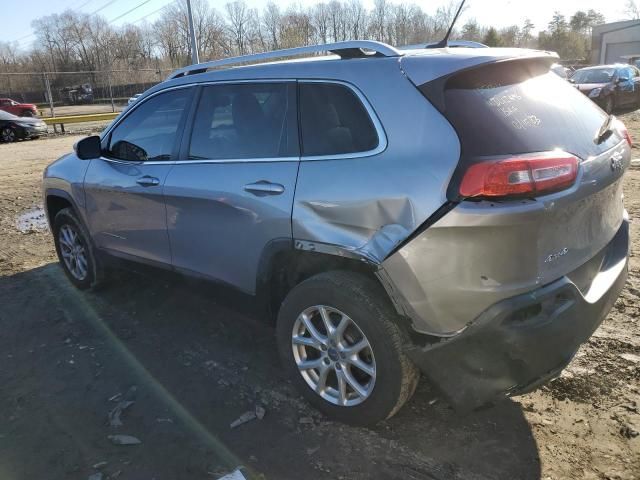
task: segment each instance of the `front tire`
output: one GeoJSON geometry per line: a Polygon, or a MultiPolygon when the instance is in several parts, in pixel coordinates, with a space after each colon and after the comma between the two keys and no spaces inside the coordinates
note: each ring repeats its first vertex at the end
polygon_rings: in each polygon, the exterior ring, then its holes
{"type": "Polygon", "coordinates": [[[603,108],[607,114],[611,114],[615,108],[615,104],[613,96],[609,95],[605,100],[605,102],[603,108]]]}
{"type": "Polygon", "coordinates": [[[278,314],[277,337],[280,354],[286,372],[298,389],[313,406],[331,418],[353,425],[371,425],[393,416],[414,393],[419,377],[419,372],[403,352],[403,343],[407,340],[398,323],[399,318],[386,298],[386,294],[379,284],[366,276],[350,272],[335,271],[320,274],[310,278],[295,287],[285,299],[278,314]]]}
{"type": "Polygon", "coordinates": [[[54,243],[59,260],[64,272],[74,286],[81,290],[94,289],[101,285],[104,277],[104,270],[97,257],[90,236],[72,209],[66,207],[56,214],[53,224],[54,243]]]}

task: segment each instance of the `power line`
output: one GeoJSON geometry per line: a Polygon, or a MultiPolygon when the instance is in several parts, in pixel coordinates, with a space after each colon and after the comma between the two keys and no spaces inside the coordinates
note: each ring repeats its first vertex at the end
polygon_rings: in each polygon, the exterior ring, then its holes
{"type": "Polygon", "coordinates": [[[92,15],[93,15],[101,11],[117,1],[119,0],[109,0],[108,2],[101,7],[94,11],[89,14],[92,15]]]}
{"type": "MultiPolygon", "coordinates": [[[[148,3],[153,0],[144,0],[144,1],[132,8],[126,12],[112,19],[108,22],[110,24],[134,11],[144,5],[148,3]]],[[[117,0],[112,0],[115,1],[117,0]]]]}
{"type": "Polygon", "coordinates": [[[31,34],[26,35],[18,38],[12,41],[15,42],[22,42],[20,41],[34,36],[35,36],[35,33],[31,33],[31,34]]]}
{"type": "MultiPolygon", "coordinates": [[[[29,34],[25,35],[14,40],[13,41],[13,42],[24,43],[23,40],[33,37],[37,36],[34,32],[29,34]]],[[[69,8],[73,8],[79,10],[81,9],[90,3],[94,1],[95,0],[85,0],[82,4],[76,7],[75,8],[74,4],[70,5],[69,8]]],[[[24,45],[18,45],[21,47],[24,45]]],[[[75,2],[76,4],[80,2],[75,2]]],[[[115,1],[117,0],[112,0],[115,1]]]]}
{"type": "MultiPolygon", "coordinates": [[[[82,3],[82,4],[76,7],[77,6],[72,6],[69,8],[75,8],[79,10],[86,6],[86,5],[90,3],[95,0],[87,0],[83,2],[82,3]]],[[[76,2],[76,4],[79,3],[81,2],[76,2]]]]}
{"type": "Polygon", "coordinates": [[[137,19],[129,23],[135,24],[157,13],[166,8],[170,5],[174,3],[179,0],[173,0],[168,3],[157,9],[137,19]]]}
{"type": "MultiPolygon", "coordinates": [[[[32,33],[18,38],[12,41],[18,43],[18,48],[26,48],[31,41],[30,38],[36,36],[36,33],[32,33]]],[[[137,23],[159,12],[179,0],[172,0],[161,7],[129,23],[137,23]]],[[[134,11],[152,0],[146,0],[122,14],[109,21],[108,23],[112,23],[134,11]]],[[[104,9],[118,0],[109,0],[108,2],[90,14],[90,16],[104,9]]],[[[86,0],[81,5],[77,7],[78,10],[95,0],[86,0]]]]}

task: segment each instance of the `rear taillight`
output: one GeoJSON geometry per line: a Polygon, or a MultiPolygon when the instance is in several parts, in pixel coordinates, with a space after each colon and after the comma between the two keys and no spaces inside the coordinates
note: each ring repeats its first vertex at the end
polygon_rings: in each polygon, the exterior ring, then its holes
{"type": "Polygon", "coordinates": [[[548,152],[539,154],[529,154],[505,159],[484,161],[471,165],[464,174],[460,187],[460,195],[467,198],[472,197],[536,196],[568,188],[573,184],[576,178],[578,169],[578,159],[574,156],[565,152],[548,152]]]}
{"type": "Polygon", "coordinates": [[[618,119],[616,119],[615,124],[616,129],[618,130],[621,135],[625,138],[629,145],[630,146],[634,145],[633,144],[631,137],[626,127],[622,121],[618,119]]]}

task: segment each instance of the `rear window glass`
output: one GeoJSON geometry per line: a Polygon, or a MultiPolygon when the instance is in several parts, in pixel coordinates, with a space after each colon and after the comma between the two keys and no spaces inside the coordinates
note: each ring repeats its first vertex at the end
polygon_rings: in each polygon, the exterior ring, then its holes
{"type": "Polygon", "coordinates": [[[455,128],[461,141],[463,158],[471,159],[475,157],[504,155],[545,151],[560,149],[584,158],[601,153],[618,143],[622,139],[615,134],[598,146],[594,140],[607,115],[571,84],[550,72],[546,66],[529,62],[504,62],[466,71],[449,80],[445,88],[445,115],[455,128]]]}
{"type": "Polygon", "coordinates": [[[371,119],[365,108],[352,90],[345,86],[337,84],[303,83],[300,87],[300,107],[303,155],[308,156],[318,156],[348,154],[373,150],[378,146],[378,136],[371,119]]]}

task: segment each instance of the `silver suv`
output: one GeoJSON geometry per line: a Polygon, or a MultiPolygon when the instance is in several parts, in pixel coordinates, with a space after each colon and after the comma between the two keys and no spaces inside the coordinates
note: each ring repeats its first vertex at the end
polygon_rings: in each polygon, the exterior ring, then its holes
{"type": "Polygon", "coordinates": [[[392,416],[413,394],[421,371],[452,405],[467,411],[500,396],[521,395],[559,374],[606,315],[626,282],[629,220],[623,206],[622,177],[630,162],[630,139],[623,125],[548,70],[558,58],[547,52],[513,49],[473,48],[400,50],[377,42],[357,41],[287,50],[199,64],[182,69],[141,96],[98,137],[84,138],[71,153],[51,164],[44,173],[44,198],[58,256],[70,281],[81,290],[99,286],[115,258],[148,264],[230,285],[256,297],[269,317],[277,318],[277,343],[288,375],[308,401],[329,416],[354,424],[370,424],[392,416]]]}

